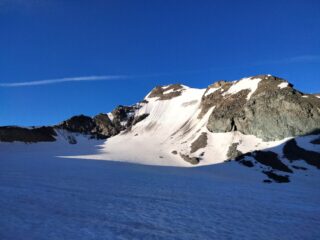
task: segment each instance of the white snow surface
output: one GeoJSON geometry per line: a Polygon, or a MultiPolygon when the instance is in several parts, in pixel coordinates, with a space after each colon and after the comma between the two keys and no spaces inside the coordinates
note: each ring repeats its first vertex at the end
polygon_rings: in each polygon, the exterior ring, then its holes
{"type": "Polygon", "coordinates": [[[288,87],[289,83],[287,82],[283,82],[281,83],[277,86],[281,89],[288,87]]]}
{"type": "MultiPolygon", "coordinates": [[[[23,239],[28,240],[50,240],[71,239],[84,240],[93,239],[97,240],[112,239],[204,239],[236,239],[259,240],[280,239],[285,240],[318,239],[320,235],[320,190],[318,186],[320,178],[317,170],[299,174],[288,184],[266,184],[261,182],[266,177],[259,172],[232,162],[194,168],[185,168],[150,166],[109,161],[91,161],[80,159],[69,159],[58,157],[64,155],[82,155],[86,153],[100,153],[102,141],[91,140],[81,136],[75,136],[79,144],[73,145],[66,144],[64,138],[60,135],[57,142],[32,144],[16,143],[0,143],[0,239],[5,240],[23,239]]],[[[139,148],[146,148],[143,143],[139,148]]]]}
{"type": "Polygon", "coordinates": [[[229,89],[227,92],[223,93],[223,96],[226,96],[230,94],[234,94],[246,89],[249,89],[250,91],[247,96],[247,100],[249,100],[252,95],[256,90],[258,87],[259,82],[263,79],[260,78],[244,78],[240,80],[235,82],[229,89]]]}

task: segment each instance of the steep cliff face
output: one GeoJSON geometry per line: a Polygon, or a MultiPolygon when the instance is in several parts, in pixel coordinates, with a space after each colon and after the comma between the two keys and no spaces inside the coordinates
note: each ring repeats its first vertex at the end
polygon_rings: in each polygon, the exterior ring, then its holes
{"type": "Polygon", "coordinates": [[[205,110],[209,106],[214,107],[207,124],[208,129],[212,132],[227,132],[236,130],[246,134],[254,135],[267,141],[279,140],[284,138],[307,134],[314,132],[320,129],[320,101],[316,96],[302,93],[292,88],[292,85],[288,83],[284,80],[276,77],[265,75],[243,79],[232,83],[225,83],[221,86],[216,88],[212,87],[208,88],[202,100],[202,106],[205,110]]]}

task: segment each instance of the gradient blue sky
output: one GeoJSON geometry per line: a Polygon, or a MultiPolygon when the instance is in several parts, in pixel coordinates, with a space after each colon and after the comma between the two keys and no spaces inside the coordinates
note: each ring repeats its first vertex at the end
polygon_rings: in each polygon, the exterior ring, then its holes
{"type": "Polygon", "coordinates": [[[172,83],[183,83],[192,87],[205,87],[218,79],[233,80],[257,74],[268,73],[285,78],[294,84],[300,90],[311,93],[320,91],[320,0],[311,0],[243,1],[239,0],[203,1],[174,0],[166,1],[134,0],[120,1],[79,0],[75,1],[55,0],[0,0],[0,125],[31,125],[54,124],[76,114],[84,114],[91,115],[112,110],[118,104],[131,104],[140,100],[156,85],[172,83]],[[41,85],[21,86],[9,87],[13,83],[21,83],[48,80],[41,85]],[[99,81],[94,81],[93,76],[99,76],[99,81]],[[51,84],[60,78],[59,83],[51,84]]]}

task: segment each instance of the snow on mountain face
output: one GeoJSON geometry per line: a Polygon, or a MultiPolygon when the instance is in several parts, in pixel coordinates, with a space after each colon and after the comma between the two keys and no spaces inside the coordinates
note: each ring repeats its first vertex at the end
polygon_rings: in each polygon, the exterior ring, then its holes
{"type": "MultiPolygon", "coordinates": [[[[285,149],[293,148],[297,156],[301,149],[289,144],[291,137],[295,136],[297,123],[293,118],[289,121],[285,119],[294,116],[297,107],[303,117],[299,121],[312,123],[310,128],[304,128],[309,125],[305,123],[301,130],[307,132],[318,128],[317,121],[319,114],[319,109],[314,109],[313,104],[319,104],[319,100],[314,98],[306,101],[302,94],[294,90],[291,85],[284,80],[264,75],[231,82],[220,81],[210,86],[206,89],[196,89],[177,84],[154,88],[139,105],[133,115],[137,118],[141,116],[147,116],[128,130],[108,139],[104,144],[99,154],[76,156],[72,156],[78,158],[124,161],[145,164],[168,166],[181,166],[186,167],[207,165],[221,163],[229,159],[234,159],[241,164],[248,167],[256,166],[262,169],[263,173],[275,181],[283,182],[287,181],[287,174],[293,173],[292,169],[301,171],[304,167],[292,162],[284,153],[285,149]],[[264,129],[259,126],[254,127],[255,122],[243,123],[245,119],[253,120],[261,118],[260,114],[269,121],[279,121],[284,120],[288,121],[289,126],[278,125],[274,124],[274,131],[264,129]],[[260,137],[249,134],[244,134],[245,131],[253,131],[263,129],[260,137]],[[301,109],[307,111],[317,111],[309,118],[303,116],[301,109]],[[263,111],[272,116],[270,120],[266,117],[263,111]],[[292,109],[290,103],[292,103],[299,106],[292,109]],[[276,112],[277,116],[271,115],[272,111],[276,112]],[[274,99],[270,98],[269,94],[273,94],[274,99]],[[276,102],[273,106],[268,101],[276,102]],[[286,116],[286,111],[293,115],[286,116]]],[[[309,135],[311,136],[295,138],[298,142],[309,141],[307,145],[312,145],[314,149],[307,153],[317,158],[320,151],[319,146],[311,143],[318,135],[309,135]]],[[[313,160],[308,162],[309,157],[303,156],[304,161],[316,167],[313,160]]]]}
{"type": "MultiPolygon", "coordinates": [[[[149,115],[146,119],[133,126],[130,131],[122,133],[109,139],[105,144],[104,149],[101,154],[92,156],[82,156],[86,158],[115,160],[122,161],[122,160],[155,165],[180,166],[193,166],[189,163],[200,165],[205,165],[222,162],[226,160],[229,147],[232,143],[242,140],[242,144],[238,148],[245,152],[255,149],[261,149],[274,146],[280,143],[279,141],[265,143],[256,137],[243,135],[239,132],[221,133],[213,133],[209,132],[206,126],[210,115],[214,108],[213,107],[203,116],[199,119],[198,117],[201,111],[201,99],[206,89],[194,89],[183,86],[177,90],[179,94],[172,90],[170,100],[166,95],[166,91],[161,91],[157,88],[152,91],[146,98],[140,109],[138,109],[134,115],[139,116],[145,114],[149,115]],[[258,143],[260,147],[255,147],[258,143]]],[[[168,89],[165,86],[163,90],[168,89]]]]}
{"type": "Polygon", "coordinates": [[[227,91],[222,94],[222,96],[225,96],[231,94],[235,94],[243,90],[250,90],[246,98],[246,100],[249,100],[251,96],[256,90],[260,81],[263,80],[260,78],[245,78],[240,81],[234,83],[227,91]]]}
{"type": "MultiPolygon", "coordinates": [[[[98,153],[80,155],[64,156],[70,158],[77,158],[122,161],[152,165],[189,167],[221,163],[234,158],[241,165],[257,169],[271,179],[278,182],[289,182],[287,175],[303,171],[307,168],[319,168],[318,162],[320,149],[319,140],[316,130],[320,129],[320,99],[315,95],[305,95],[293,89],[289,83],[282,79],[268,75],[260,75],[231,82],[219,81],[205,89],[196,89],[178,84],[156,87],[146,96],[144,100],[132,106],[119,106],[109,114],[100,114],[93,118],[82,116],[74,117],[54,127],[57,132],[73,132],[90,135],[100,138],[108,138],[101,147],[98,153]]],[[[68,137],[70,143],[76,143],[76,137],[68,137]]]]}
{"type": "Polygon", "coordinates": [[[147,96],[139,109],[135,111],[135,116],[140,116],[148,114],[146,118],[132,127],[130,131],[126,131],[116,136],[111,138],[105,143],[105,147],[101,154],[93,156],[83,156],[96,159],[123,160],[155,165],[184,166],[191,165],[180,158],[179,154],[176,155],[170,152],[179,150],[182,151],[185,144],[181,145],[181,143],[197,135],[197,128],[205,127],[206,121],[197,121],[196,117],[199,112],[200,101],[205,89],[193,89],[182,86],[176,90],[167,90],[164,86],[163,91],[157,88],[147,96]],[[195,128],[186,136],[182,136],[181,133],[188,126],[195,128]]]}

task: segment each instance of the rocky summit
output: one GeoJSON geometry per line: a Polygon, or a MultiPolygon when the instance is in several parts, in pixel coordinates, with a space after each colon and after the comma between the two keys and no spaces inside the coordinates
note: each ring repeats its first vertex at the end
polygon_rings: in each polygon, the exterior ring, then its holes
{"type": "Polygon", "coordinates": [[[318,169],[320,160],[319,132],[320,128],[320,95],[303,93],[296,89],[289,82],[284,79],[270,75],[260,75],[241,79],[236,81],[227,81],[221,80],[212,84],[205,89],[195,89],[179,84],[155,87],[142,101],[130,106],[119,105],[112,111],[108,113],[101,113],[93,117],[81,115],[73,117],[53,126],[41,127],[23,128],[12,126],[0,127],[0,142],[24,142],[29,143],[62,141],[66,144],[77,144],[78,136],[84,136],[90,139],[105,139],[102,150],[98,153],[76,156],[83,158],[125,161],[154,165],[185,166],[197,166],[222,163],[227,164],[232,160],[240,165],[258,170],[268,179],[264,182],[272,181],[279,182],[289,182],[292,174],[312,168],[318,169]]]}
{"type": "Polygon", "coordinates": [[[294,89],[292,85],[287,82],[283,79],[268,75],[262,75],[244,79],[237,83],[224,82],[220,82],[219,87],[212,86],[208,88],[202,99],[202,104],[205,112],[210,107],[214,107],[207,124],[208,130],[212,132],[227,132],[237,130],[244,134],[254,135],[268,141],[283,139],[283,138],[309,134],[319,130],[320,128],[320,105],[318,96],[308,94],[304,94],[294,89]],[[246,88],[246,84],[248,86],[251,84],[250,88],[246,88]]]}

